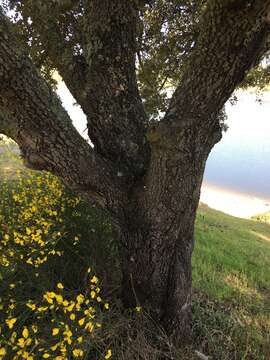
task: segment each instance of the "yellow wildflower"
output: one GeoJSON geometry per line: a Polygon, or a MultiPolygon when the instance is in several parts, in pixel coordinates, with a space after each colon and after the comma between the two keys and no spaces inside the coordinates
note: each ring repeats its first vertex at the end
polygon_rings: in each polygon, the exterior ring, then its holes
{"type": "Polygon", "coordinates": [[[27,303],[26,304],[27,308],[28,307],[33,311],[36,309],[36,305],[29,302],[27,303]]]}
{"type": "Polygon", "coordinates": [[[92,322],[91,321],[86,324],[85,329],[89,331],[90,332],[92,332],[94,328],[94,326],[92,322]]]}
{"type": "Polygon", "coordinates": [[[43,297],[48,303],[53,304],[53,297],[56,295],[53,293],[48,292],[44,294],[43,297]]]}
{"type": "Polygon", "coordinates": [[[40,307],[36,309],[38,310],[36,311],[40,312],[44,312],[49,308],[47,307],[40,307]]]}
{"type": "Polygon", "coordinates": [[[71,330],[69,330],[64,333],[68,336],[66,337],[72,337],[72,333],[71,330]]]}
{"type": "Polygon", "coordinates": [[[50,349],[53,351],[55,351],[56,350],[58,346],[60,346],[58,342],[57,344],[51,347],[50,349]]]}
{"type": "Polygon", "coordinates": [[[0,356],[5,356],[6,355],[6,351],[4,347],[3,347],[1,348],[0,349],[0,356]]]}
{"type": "Polygon", "coordinates": [[[25,339],[23,338],[19,338],[18,341],[18,346],[22,348],[25,346],[25,339]]]}
{"type": "Polygon", "coordinates": [[[91,280],[90,279],[91,283],[96,284],[98,283],[98,278],[95,276],[93,276],[91,280]]]}
{"type": "Polygon", "coordinates": [[[81,318],[78,322],[78,323],[81,327],[84,323],[85,321],[85,318],[81,318]]]}
{"type": "Polygon", "coordinates": [[[52,331],[52,335],[54,336],[58,335],[59,331],[59,329],[57,328],[53,328],[52,331]]]}
{"type": "Polygon", "coordinates": [[[11,319],[6,319],[6,324],[8,325],[9,329],[12,329],[14,325],[17,320],[17,318],[13,318],[11,319]]]}
{"type": "Polygon", "coordinates": [[[64,289],[64,287],[62,283],[58,283],[57,286],[57,288],[62,289],[64,289]]]}
{"type": "Polygon", "coordinates": [[[66,309],[69,311],[72,311],[75,305],[75,303],[71,303],[66,309]]]}
{"type": "Polygon", "coordinates": [[[27,328],[25,327],[22,333],[22,335],[26,340],[29,336],[29,332],[27,328]]]}
{"type": "Polygon", "coordinates": [[[72,353],[73,353],[74,357],[79,357],[83,356],[83,351],[80,349],[74,349],[72,353]]]}
{"type": "Polygon", "coordinates": [[[111,358],[112,354],[111,348],[110,350],[109,348],[105,356],[105,359],[107,359],[111,358]]]}
{"type": "Polygon", "coordinates": [[[83,303],[85,298],[84,299],[84,295],[80,294],[76,297],[76,299],[79,304],[83,303]]]}
{"type": "Polygon", "coordinates": [[[32,325],[32,329],[34,333],[37,333],[38,329],[39,328],[35,325],[32,325]]]}
{"type": "Polygon", "coordinates": [[[62,295],[56,295],[55,297],[58,303],[58,304],[62,304],[63,303],[63,299],[62,295]]]}

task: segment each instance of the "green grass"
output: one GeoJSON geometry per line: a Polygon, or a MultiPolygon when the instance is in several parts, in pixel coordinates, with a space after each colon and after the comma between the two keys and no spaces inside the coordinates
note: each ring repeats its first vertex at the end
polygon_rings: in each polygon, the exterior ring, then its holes
{"type": "MultiPolygon", "coordinates": [[[[41,293],[59,279],[65,283],[70,291],[83,290],[84,282],[80,280],[89,265],[93,266],[98,276],[102,279],[104,290],[110,301],[112,309],[106,319],[103,329],[96,341],[102,349],[113,348],[113,359],[128,360],[140,359],[144,360],[167,359],[198,359],[195,350],[209,356],[209,359],[232,360],[244,359],[269,360],[270,347],[270,225],[253,220],[239,219],[201,205],[197,213],[196,228],[196,242],[193,258],[193,343],[184,350],[172,345],[164,333],[143,312],[136,316],[123,313],[116,296],[120,279],[117,267],[117,242],[108,219],[105,216],[81,201],[75,210],[68,205],[68,191],[64,214],[64,223],[53,222],[53,230],[56,235],[59,230],[66,235],[58,244],[59,250],[64,251],[63,257],[50,260],[39,268],[39,276],[36,281],[34,274],[24,272],[24,278],[31,277],[30,286],[41,288],[41,293]],[[80,240],[74,249],[72,240],[76,234],[80,235],[80,240]]],[[[16,168],[22,168],[22,162],[10,152],[1,152],[0,157],[0,173],[3,177],[11,179],[3,188],[6,192],[0,196],[9,196],[16,187],[16,168]],[[9,168],[5,173],[1,170],[9,168]]],[[[0,287],[9,293],[9,282],[21,281],[22,271],[9,273],[7,268],[1,270],[2,276],[0,287]],[[18,278],[12,279],[15,273],[18,278]]],[[[21,297],[17,302],[23,305],[24,299],[22,293],[27,291],[27,285],[24,281],[24,288],[17,287],[21,297]]],[[[30,197],[31,185],[35,191],[34,177],[30,177],[34,183],[29,185],[27,193],[30,197]]],[[[0,224],[0,239],[4,233],[6,224],[0,224]]],[[[12,209],[0,209],[0,215],[6,213],[12,209]]],[[[22,232],[25,224],[17,224],[22,232]]],[[[16,296],[16,286],[12,296],[16,296]]],[[[13,219],[12,226],[17,226],[13,219]]],[[[0,334],[0,349],[2,344],[0,334]]],[[[23,269],[25,265],[21,263],[23,269]]]]}
{"type": "Polygon", "coordinates": [[[197,215],[196,226],[196,244],[193,259],[193,285],[197,292],[194,302],[196,320],[201,333],[205,332],[214,333],[214,339],[208,336],[207,349],[201,349],[211,354],[216,358],[217,354],[223,359],[267,359],[270,349],[269,345],[270,335],[270,226],[253,220],[239,219],[201,205],[197,215]]]}
{"type": "Polygon", "coordinates": [[[262,300],[267,298],[267,288],[269,291],[270,277],[270,271],[268,271],[270,256],[270,226],[250,220],[239,219],[211,209],[206,206],[201,206],[197,214],[196,229],[196,238],[197,242],[193,257],[193,270],[194,286],[211,296],[223,301],[235,301],[239,304],[243,302],[253,308],[262,305],[262,300]]]}

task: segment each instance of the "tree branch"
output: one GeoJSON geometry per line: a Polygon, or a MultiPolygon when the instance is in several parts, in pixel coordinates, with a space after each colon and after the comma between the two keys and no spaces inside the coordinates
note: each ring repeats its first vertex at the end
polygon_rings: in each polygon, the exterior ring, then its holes
{"type": "Polygon", "coordinates": [[[74,189],[79,191],[102,206],[114,210],[115,204],[110,201],[112,193],[120,195],[121,191],[120,181],[110,163],[101,159],[85,140],[81,137],[74,127],[67,113],[63,108],[58,98],[39,75],[26,53],[17,43],[12,31],[11,25],[0,11],[0,131],[14,139],[20,147],[24,158],[30,167],[41,170],[47,170],[62,178],[67,185],[74,189]]]}
{"type": "Polygon", "coordinates": [[[201,137],[202,141],[207,136],[216,134],[218,130],[217,116],[237,85],[243,80],[246,74],[253,66],[262,54],[262,50],[269,35],[269,7],[270,1],[256,0],[250,2],[231,0],[223,1],[215,0],[209,1],[199,24],[200,34],[193,50],[185,66],[185,70],[179,85],[173,96],[168,110],[158,131],[165,134],[175,133],[177,129],[188,128],[193,125],[198,128],[197,135],[204,131],[204,136],[201,137]]]}
{"type": "Polygon", "coordinates": [[[137,2],[133,0],[85,0],[85,31],[88,35],[85,54],[89,67],[87,90],[87,101],[88,127],[89,135],[98,152],[117,163],[122,172],[135,176],[140,175],[145,171],[149,156],[148,144],[145,136],[147,119],[138,90],[135,71],[136,37],[138,15],[137,2]]]}
{"type": "Polygon", "coordinates": [[[87,116],[89,137],[94,144],[97,152],[117,165],[120,172],[131,180],[142,175],[145,171],[149,157],[149,149],[145,135],[147,119],[137,86],[135,70],[135,54],[137,49],[136,38],[138,15],[140,5],[137,0],[87,0],[77,1],[63,0],[57,2],[50,0],[41,3],[28,0],[15,3],[16,10],[23,15],[25,28],[30,27],[28,39],[37,39],[36,49],[40,41],[50,60],[58,70],[73,95],[87,116]],[[29,15],[34,24],[28,26],[29,15]]]}

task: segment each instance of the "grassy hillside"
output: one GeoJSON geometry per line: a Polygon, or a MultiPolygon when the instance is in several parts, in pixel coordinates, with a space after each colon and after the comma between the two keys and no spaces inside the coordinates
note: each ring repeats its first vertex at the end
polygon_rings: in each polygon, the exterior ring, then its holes
{"type": "Polygon", "coordinates": [[[108,219],[102,214],[65,189],[59,181],[49,174],[32,172],[23,168],[20,159],[11,151],[0,151],[0,352],[0,359],[37,359],[50,358],[59,360],[79,358],[84,359],[99,359],[110,358],[123,360],[146,359],[198,359],[205,355],[212,359],[230,360],[235,359],[270,359],[270,225],[252,220],[238,219],[201,205],[198,211],[196,223],[196,244],[193,257],[194,298],[193,303],[193,343],[184,350],[172,346],[162,331],[158,329],[143,308],[124,313],[118,300],[120,278],[117,257],[117,242],[108,219]]]}
{"type": "MultiPolygon", "coordinates": [[[[211,338],[213,333],[215,339],[212,338],[212,345],[215,353],[219,352],[219,357],[214,356],[214,358],[227,359],[233,358],[238,359],[268,359],[270,352],[270,234],[270,226],[253,220],[240,219],[209,208],[205,205],[201,205],[197,215],[196,228],[196,237],[197,245],[194,252],[193,261],[193,282],[195,289],[199,290],[200,297],[204,299],[204,303],[209,311],[206,326],[211,338]],[[226,354],[226,345],[235,348],[234,355],[226,354]]],[[[200,309],[198,314],[200,326],[204,327],[201,316],[200,309]]]]}

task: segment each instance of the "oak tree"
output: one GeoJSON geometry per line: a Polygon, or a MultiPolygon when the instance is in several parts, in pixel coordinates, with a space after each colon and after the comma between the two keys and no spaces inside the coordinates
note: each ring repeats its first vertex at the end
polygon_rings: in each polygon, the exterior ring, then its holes
{"type": "Polygon", "coordinates": [[[154,0],[150,1],[136,0],[7,0],[2,2],[0,17],[0,132],[9,136],[17,142],[27,165],[34,169],[47,170],[60,177],[70,187],[108,212],[119,234],[122,275],[122,299],[125,306],[132,307],[138,303],[149,308],[155,319],[170,333],[183,340],[189,337],[191,322],[191,257],[194,244],[194,224],[206,160],[212,148],[222,137],[222,108],[233,92],[245,80],[250,84],[253,78],[267,80],[269,72],[267,66],[254,69],[267,54],[269,48],[270,0],[264,0],[154,0]],[[88,134],[93,146],[80,136],[56,94],[51,74],[56,69],[87,117],[88,134]],[[168,89],[174,89],[172,96],[168,96],[168,89]]]}

